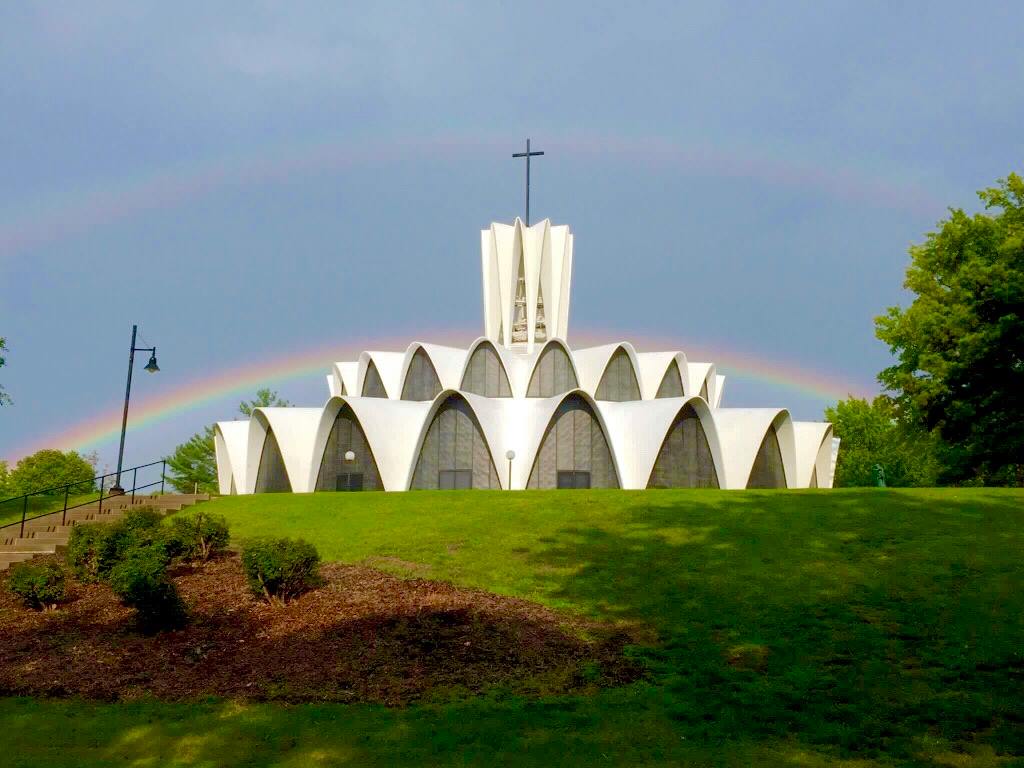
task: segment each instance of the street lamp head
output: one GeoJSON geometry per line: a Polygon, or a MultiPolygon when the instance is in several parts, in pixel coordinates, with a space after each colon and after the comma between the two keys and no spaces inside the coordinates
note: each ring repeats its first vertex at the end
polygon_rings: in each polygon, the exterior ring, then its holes
{"type": "Polygon", "coordinates": [[[506,458],[510,461],[514,460],[514,459],[516,455],[514,450],[510,449],[506,451],[506,458]]]}
{"type": "Polygon", "coordinates": [[[347,462],[354,462],[356,457],[355,452],[351,450],[347,450],[344,455],[344,460],[347,462]]]}
{"type": "Polygon", "coordinates": [[[150,373],[154,373],[159,372],[159,368],[157,362],[155,351],[151,355],[151,356],[145,368],[145,370],[150,373]]]}

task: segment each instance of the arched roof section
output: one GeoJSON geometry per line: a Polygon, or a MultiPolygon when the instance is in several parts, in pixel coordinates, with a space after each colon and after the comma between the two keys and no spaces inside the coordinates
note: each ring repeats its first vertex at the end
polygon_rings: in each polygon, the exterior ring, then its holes
{"type": "MultiPolygon", "coordinates": [[[[792,422],[795,450],[795,481],[792,486],[798,488],[808,488],[812,477],[822,455],[822,447],[826,446],[828,450],[825,454],[825,459],[830,457],[832,429],[830,424],[826,422],[792,422]]],[[[826,484],[829,476],[827,463],[824,468],[824,475],[821,469],[817,470],[818,487],[826,484]]]]}
{"type": "Polygon", "coordinates": [[[525,456],[517,455],[513,477],[513,487],[520,488],[526,487],[545,434],[560,405],[569,398],[579,395],[593,411],[608,444],[613,466],[621,488],[627,487],[623,482],[623,473],[619,458],[622,441],[615,440],[606,418],[605,410],[602,406],[624,406],[630,403],[599,403],[584,390],[576,388],[557,397],[534,400],[535,405],[531,410],[522,438],[528,452],[525,456]]]}
{"type": "Polygon", "coordinates": [[[249,425],[248,421],[227,421],[214,424],[215,453],[217,468],[219,494],[227,495],[231,493],[232,480],[234,480],[236,491],[241,493],[244,486],[249,425]]]}
{"type": "Polygon", "coordinates": [[[360,378],[359,361],[353,362],[335,362],[332,366],[332,373],[335,383],[331,390],[332,396],[345,395],[353,395],[360,393],[360,378]]]}
{"type": "MultiPolygon", "coordinates": [[[[530,386],[540,367],[545,354],[550,349],[554,347],[560,347],[567,357],[572,374],[578,385],[580,380],[580,372],[573,353],[566,343],[560,339],[554,338],[548,340],[540,349],[536,351],[535,356],[531,362],[526,380],[522,387],[522,391],[525,396],[528,396],[530,386]]],[[[520,377],[524,370],[520,369],[520,377]]]]}
{"type": "Polygon", "coordinates": [[[594,393],[595,399],[603,401],[621,402],[638,401],[642,399],[639,371],[635,351],[631,356],[629,350],[625,345],[619,345],[610,356],[594,393]]]}
{"type": "Polygon", "coordinates": [[[717,378],[716,365],[712,362],[709,366],[700,390],[698,392],[707,391],[707,401],[712,407],[716,400],[716,394],[717,378]]]}
{"type": "Polygon", "coordinates": [[[414,459],[415,442],[424,417],[433,404],[429,401],[407,401],[343,396],[331,398],[322,409],[312,441],[310,472],[306,481],[314,488],[330,432],[343,405],[348,404],[362,429],[374,458],[385,491],[405,490],[407,486],[405,482],[410,462],[414,459]]]}
{"type": "Polygon", "coordinates": [[[759,448],[769,429],[775,427],[782,457],[787,487],[795,487],[795,445],[792,420],[788,411],[784,409],[757,408],[753,409],[719,409],[711,412],[721,446],[724,472],[718,472],[721,488],[745,489],[759,448]]]}
{"type": "MultiPolygon", "coordinates": [[[[695,395],[699,395],[707,380],[709,373],[713,367],[711,363],[695,362],[690,361],[688,364],[685,374],[688,379],[688,384],[687,393],[695,395]]],[[[709,402],[713,402],[710,399],[710,384],[709,387],[709,402]]]]}
{"type": "Polygon", "coordinates": [[[503,430],[501,401],[449,389],[441,392],[429,405],[418,424],[418,432],[413,443],[401,490],[410,489],[417,461],[429,428],[439,409],[450,399],[457,398],[466,402],[477,421],[498,475],[501,486],[505,490],[507,483],[507,472],[503,478],[501,468],[506,462],[502,445],[503,430]]]}
{"type": "Polygon", "coordinates": [[[400,399],[418,401],[433,400],[443,389],[437,370],[427,349],[420,345],[416,345],[407,352],[402,375],[402,386],[400,399]]]}
{"type": "Polygon", "coordinates": [[[309,447],[313,442],[322,412],[321,408],[270,407],[254,409],[250,421],[247,462],[246,493],[254,493],[260,460],[268,431],[272,430],[278,443],[291,487],[293,492],[307,492],[313,489],[309,481],[311,458],[309,447]]]}
{"type": "Polygon", "coordinates": [[[639,377],[641,384],[641,395],[643,400],[651,400],[655,399],[664,379],[674,361],[679,372],[682,391],[685,396],[690,394],[687,372],[688,364],[685,354],[679,350],[672,352],[637,352],[637,358],[639,369],[639,377]]]}
{"type": "Polygon", "coordinates": [[[441,385],[441,389],[457,389],[461,379],[461,373],[466,365],[467,353],[465,349],[435,344],[419,342],[413,342],[407,348],[403,361],[401,373],[401,380],[404,386],[414,356],[418,350],[422,349],[433,367],[441,385]]]}
{"type": "Polygon", "coordinates": [[[643,392],[644,383],[642,379],[640,366],[635,348],[630,342],[620,342],[576,350],[571,356],[575,364],[580,388],[594,396],[606,369],[614,354],[621,348],[629,358],[641,392],[643,392]]]}
{"type": "Polygon", "coordinates": [[[723,395],[726,377],[723,375],[716,373],[715,380],[713,407],[716,408],[720,408],[723,395]]]}
{"type": "Polygon", "coordinates": [[[507,348],[500,344],[496,344],[486,337],[479,337],[466,350],[461,370],[456,384],[446,388],[462,390],[473,356],[479,347],[488,346],[495,352],[501,366],[502,372],[508,381],[513,397],[525,397],[525,389],[518,390],[516,378],[512,373],[514,366],[511,354],[507,348]]]}
{"type": "Polygon", "coordinates": [[[727,487],[723,479],[725,463],[716,425],[708,407],[700,398],[692,396],[681,398],[665,398],[648,401],[616,402],[597,401],[614,457],[618,457],[618,469],[622,489],[642,489],[646,487],[662,444],[677,415],[688,405],[694,408],[706,435],[721,487],[727,487]]]}
{"type": "Polygon", "coordinates": [[[361,394],[364,388],[367,370],[371,361],[376,369],[389,399],[396,399],[400,396],[406,353],[399,352],[363,351],[360,355],[358,365],[358,386],[354,391],[361,394]]]}

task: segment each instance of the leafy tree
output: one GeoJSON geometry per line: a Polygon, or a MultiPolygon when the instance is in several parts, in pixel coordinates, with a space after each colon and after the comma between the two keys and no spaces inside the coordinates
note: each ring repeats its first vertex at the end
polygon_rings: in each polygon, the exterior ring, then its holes
{"type": "Polygon", "coordinates": [[[4,460],[0,459],[0,499],[2,499],[15,494],[10,490],[10,475],[8,463],[4,460]]]}
{"type": "MultiPolygon", "coordinates": [[[[202,493],[216,493],[218,489],[216,466],[214,434],[213,427],[206,427],[203,431],[194,435],[186,442],[177,446],[172,456],[168,457],[168,466],[171,472],[168,478],[173,488],[183,493],[191,493],[195,487],[202,493]]],[[[264,388],[257,390],[255,399],[241,402],[238,407],[239,413],[248,418],[256,407],[290,407],[290,403],[279,396],[276,391],[264,388]]]]}
{"type": "Polygon", "coordinates": [[[956,208],[922,244],[910,247],[911,262],[904,285],[916,295],[908,309],[893,307],[876,320],[876,336],[889,345],[898,362],[880,373],[879,380],[893,392],[901,413],[927,431],[935,430],[943,440],[944,481],[1024,485],[1024,179],[1013,173],[995,187],[978,193],[987,209],[999,212],[970,215],[956,208]]]}
{"type": "Polygon", "coordinates": [[[291,403],[279,397],[276,391],[265,388],[256,391],[256,398],[250,401],[244,401],[239,404],[239,412],[243,415],[247,417],[251,416],[252,412],[255,408],[266,407],[286,407],[291,405],[291,403]]]}
{"type": "Polygon", "coordinates": [[[95,469],[84,457],[74,451],[62,452],[55,449],[43,449],[30,456],[22,458],[8,475],[8,491],[16,495],[23,494],[67,484],[79,484],[71,491],[82,493],[92,489],[95,469]]]}
{"type": "Polygon", "coordinates": [[[896,403],[886,395],[878,395],[871,404],[865,400],[852,397],[826,409],[825,418],[833,424],[834,435],[841,439],[834,482],[835,487],[870,486],[876,484],[872,468],[877,464],[883,467],[887,486],[934,486],[939,469],[936,453],[937,438],[923,432],[914,425],[899,421],[896,403]]]}
{"type": "MultiPolygon", "coordinates": [[[[1,384],[0,386],[0,406],[11,403],[11,399],[6,393],[1,384]]],[[[6,350],[6,340],[4,337],[0,337],[0,353],[2,353],[6,350]]],[[[4,356],[0,354],[0,368],[2,368],[6,363],[4,356]]]]}
{"type": "Polygon", "coordinates": [[[205,427],[203,432],[195,434],[186,442],[177,446],[172,456],[168,457],[169,481],[178,492],[191,494],[196,487],[200,493],[217,493],[217,481],[213,427],[205,427]]]}

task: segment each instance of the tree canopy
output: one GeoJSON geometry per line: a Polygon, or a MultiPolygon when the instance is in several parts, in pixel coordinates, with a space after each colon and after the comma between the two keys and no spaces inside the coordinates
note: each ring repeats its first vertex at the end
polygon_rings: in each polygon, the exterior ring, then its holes
{"type": "Polygon", "coordinates": [[[6,476],[6,490],[8,495],[19,495],[69,484],[79,484],[71,491],[81,493],[93,489],[92,481],[95,476],[95,468],[86,458],[74,451],[63,452],[55,449],[43,449],[18,461],[15,467],[6,476]]]}
{"type": "Polygon", "coordinates": [[[876,335],[890,347],[897,362],[880,373],[879,381],[892,392],[902,418],[942,438],[943,481],[1018,485],[1024,483],[1024,179],[1013,173],[995,187],[978,193],[990,213],[968,214],[956,208],[922,244],[910,247],[911,262],[904,285],[915,295],[909,308],[892,307],[876,320],[876,335]]]}
{"type": "Polygon", "coordinates": [[[842,440],[838,457],[834,482],[835,487],[875,486],[874,467],[879,464],[884,471],[886,484],[890,486],[929,486],[935,483],[939,468],[936,457],[936,441],[933,436],[900,421],[896,405],[892,399],[881,394],[871,402],[851,397],[825,410],[826,419],[832,423],[834,435],[842,440]]]}

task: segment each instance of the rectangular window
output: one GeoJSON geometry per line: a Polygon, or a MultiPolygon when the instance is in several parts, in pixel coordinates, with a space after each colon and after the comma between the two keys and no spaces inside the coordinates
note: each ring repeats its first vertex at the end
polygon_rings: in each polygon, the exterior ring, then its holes
{"type": "Polygon", "coordinates": [[[342,473],[337,476],[337,482],[336,487],[337,491],[363,491],[363,473],[342,473]]]}
{"type": "Polygon", "coordinates": [[[557,474],[557,489],[586,489],[591,487],[591,473],[587,471],[574,471],[560,470],[557,474]]]}
{"type": "Polygon", "coordinates": [[[438,487],[442,490],[451,490],[472,489],[472,470],[441,470],[439,473],[439,480],[438,487]]]}

